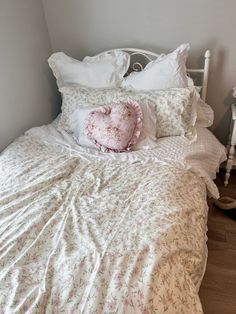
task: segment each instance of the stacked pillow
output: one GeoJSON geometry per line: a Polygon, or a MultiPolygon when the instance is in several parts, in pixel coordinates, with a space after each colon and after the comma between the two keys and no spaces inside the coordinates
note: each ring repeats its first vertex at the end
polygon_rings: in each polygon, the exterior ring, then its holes
{"type": "Polygon", "coordinates": [[[75,128],[75,120],[72,124],[73,117],[75,112],[78,112],[78,108],[82,112],[82,108],[94,108],[95,111],[98,106],[105,106],[114,103],[118,104],[123,102],[135,101],[140,104],[143,111],[144,117],[151,113],[155,120],[154,136],[157,138],[165,136],[175,136],[182,135],[193,141],[195,137],[195,131],[194,127],[196,122],[196,106],[199,95],[195,91],[194,87],[188,88],[177,88],[162,90],[140,91],[128,90],[120,88],[108,89],[96,89],[86,88],[79,86],[72,85],[59,88],[63,96],[62,114],[58,126],[70,133],[73,133],[75,128]],[[151,111],[147,112],[147,108],[151,111]]]}
{"type": "MultiPolygon", "coordinates": [[[[190,48],[190,44],[182,44],[174,51],[166,55],[164,54],[159,55],[154,61],[149,62],[145,68],[140,72],[135,72],[131,73],[128,77],[123,80],[121,86],[125,88],[140,90],[166,89],[171,88],[181,88],[190,87],[194,86],[193,80],[187,75],[186,62],[190,48]]],[[[197,117],[196,122],[198,126],[205,127],[209,127],[213,124],[214,116],[213,109],[207,104],[199,97],[197,105],[197,117]]]]}
{"type": "Polygon", "coordinates": [[[129,66],[130,60],[129,55],[123,51],[117,50],[108,53],[104,53],[94,57],[87,57],[82,61],[78,61],[67,56],[63,53],[55,53],[49,59],[49,64],[52,69],[63,97],[62,114],[57,126],[73,134],[77,141],[82,146],[98,148],[104,151],[113,151],[117,152],[140,149],[151,149],[156,147],[156,142],[158,137],[182,135],[192,141],[196,139],[196,122],[206,128],[212,123],[213,113],[210,107],[202,101],[194,86],[193,81],[187,76],[186,67],[186,61],[189,49],[189,44],[183,44],[170,54],[158,56],[156,60],[152,61],[140,72],[135,72],[124,78],[129,66]]]}

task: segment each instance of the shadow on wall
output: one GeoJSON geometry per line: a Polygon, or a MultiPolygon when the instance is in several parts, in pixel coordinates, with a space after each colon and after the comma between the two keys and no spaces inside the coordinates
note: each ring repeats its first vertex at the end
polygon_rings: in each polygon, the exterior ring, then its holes
{"type": "Polygon", "coordinates": [[[218,81],[218,85],[220,89],[220,94],[223,95],[227,91],[228,93],[222,101],[222,106],[224,111],[223,115],[221,112],[221,117],[218,123],[215,125],[214,132],[217,137],[222,143],[226,145],[228,140],[228,136],[230,131],[231,118],[232,118],[231,106],[235,101],[235,100],[232,95],[232,86],[228,83],[223,74],[223,71],[225,66],[224,62],[228,57],[228,55],[226,51],[222,48],[219,52],[219,54],[217,62],[217,69],[216,78],[214,78],[218,81]]]}
{"type": "Polygon", "coordinates": [[[224,102],[224,103],[227,108],[225,112],[218,125],[215,127],[214,132],[217,137],[225,144],[227,144],[229,132],[230,132],[230,127],[232,115],[231,108],[232,103],[236,102],[232,95],[232,91],[229,91],[227,96],[225,97],[224,102]],[[225,132],[222,132],[222,130],[225,130],[225,132]]]}
{"type": "Polygon", "coordinates": [[[227,110],[223,116],[220,120],[216,127],[215,125],[214,131],[213,131],[215,135],[220,141],[222,143],[225,145],[227,144],[230,127],[231,115],[231,106],[229,106],[227,110]]]}
{"type": "Polygon", "coordinates": [[[55,79],[50,68],[49,68],[47,60],[46,62],[47,66],[43,67],[43,73],[45,80],[47,80],[49,88],[52,92],[49,98],[49,102],[51,105],[51,118],[52,120],[56,118],[57,116],[61,111],[61,107],[62,101],[60,92],[58,90],[57,84],[55,79]]]}
{"type": "Polygon", "coordinates": [[[208,46],[212,53],[211,58],[210,70],[209,77],[208,94],[207,101],[214,111],[215,117],[214,125],[210,128],[216,136],[223,144],[227,144],[228,136],[230,127],[231,115],[231,105],[234,100],[232,96],[231,87],[229,81],[225,72],[225,61],[228,57],[228,54],[224,47],[219,46],[217,42],[211,42],[208,46]],[[224,93],[228,93],[226,97],[224,93]]]}

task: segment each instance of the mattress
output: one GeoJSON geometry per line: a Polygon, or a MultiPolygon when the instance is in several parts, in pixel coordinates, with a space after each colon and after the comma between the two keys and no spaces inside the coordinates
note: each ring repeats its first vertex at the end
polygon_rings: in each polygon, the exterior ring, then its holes
{"type": "Polygon", "coordinates": [[[224,157],[224,149],[208,130],[198,129],[198,142],[190,146],[183,142],[183,138],[162,139],[154,150],[115,154],[107,154],[79,147],[71,135],[59,131],[52,125],[32,129],[8,147],[0,157],[0,312],[5,313],[203,313],[198,295],[198,291],[205,269],[207,254],[206,239],[206,225],[208,209],[206,199],[207,192],[214,197],[219,196],[211,177],[224,157]],[[212,168],[208,173],[209,159],[212,168]],[[203,162],[207,155],[208,161],[203,162]]]}

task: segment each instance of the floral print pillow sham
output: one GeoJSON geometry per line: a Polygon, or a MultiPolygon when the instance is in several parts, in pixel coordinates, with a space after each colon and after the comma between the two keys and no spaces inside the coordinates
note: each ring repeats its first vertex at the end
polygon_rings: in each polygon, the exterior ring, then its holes
{"type": "Polygon", "coordinates": [[[156,118],[156,137],[175,136],[184,136],[192,141],[196,139],[196,131],[195,126],[197,115],[196,106],[199,96],[194,87],[182,88],[176,88],[164,90],[140,91],[128,90],[120,88],[104,89],[99,89],[85,88],[75,84],[61,87],[60,91],[63,97],[62,112],[58,127],[63,129],[70,133],[74,133],[70,124],[70,117],[79,107],[96,106],[103,106],[110,103],[115,102],[117,103],[135,101],[141,105],[139,106],[153,106],[156,118]]]}

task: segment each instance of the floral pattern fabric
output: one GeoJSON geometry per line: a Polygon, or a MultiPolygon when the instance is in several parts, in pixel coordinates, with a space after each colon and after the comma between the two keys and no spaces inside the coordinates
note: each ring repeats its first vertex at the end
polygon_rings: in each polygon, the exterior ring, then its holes
{"type": "Polygon", "coordinates": [[[122,152],[130,150],[133,145],[137,143],[142,129],[142,124],[143,116],[142,111],[140,105],[136,102],[133,101],[131,102],[113,103],[107,106],[101,107],[89,113],[85,121],[85,132],[89,138],[97,147],[103,151],[112,152],[122,152]]]}
{"type": "Polygon", "coordinates": [[[73,113],[78,107],[92,105],[96,106],[114,102],[137,101],[142,107],[142,104],[149,105],[154,107],[157,121],[156,128],[156,136],[158,137],[182,135],[193,141],[196,137],[196,132],[195,125],[197,116],[196,106],[199,96],[194,87],[188,88],[176,88],[164,90],[138,91],[122,89],[123,88],[107,89],[98,89],[84,88],[80,86],[71,84],[63,87],[60,90],[63,96],[62,113],[58,126],[69,132],[73,132],[70,125],[70,118],[73,113]]]}
{"type": "Polygon", "coordinates": [[[48,145],[40,138],[29,133],[12,143],[0,157],[0,313],[137,313],[203,313],[198,294],[198,290],[204,271],[207,253],[206,242],[206,222],[207,216],[206,187],[204,181],[192,172],[154,161],[129,163],[112,160],[87,159],[79,153],[61,146],[57,143],[48,145]]]}

